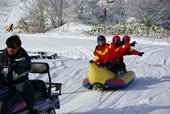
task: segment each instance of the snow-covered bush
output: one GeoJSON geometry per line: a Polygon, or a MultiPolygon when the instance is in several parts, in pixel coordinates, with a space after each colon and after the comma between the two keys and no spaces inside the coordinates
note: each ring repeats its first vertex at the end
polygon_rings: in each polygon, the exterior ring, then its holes
{"type": "Polygon", "coordinates": [[[99,25],[92,27],[92,29],[88,31],[85,31],[85,34],[90,35],[98,35],[102,34],[107,35],[121,35],[126,34],[135,36],[139,37],[142,36],[154,38],[161,38],[165,36],[167,36],[167,30],[163,28],[160,26],[153,25],[147,26],[149,25],[139,23],[135,21],[127,23],[126,21],[123,21],[115,25],[109,25],[105,26],[103,25],[99,25]]]}
{"type": "Polygon", "coordinates": [[[28,22],[25,21],[27,20],[23,18],[21,19],[20,20],[18,23],[17,29],[20,29],[20,32],[25,31],[23,32],[29,33],[29,26],[30,26],[28,22]]]}
{"type": "Polygon", "coordinates": [[[71,0],[67,1],[59,0],[21,0],[25,2],[24,10],[27,12],[23,16],[22,20],[19,21],[19,27],[28,33],[35,32],[45,32],[51,29],[60,27],[67,22],[79,22],[91,25],[95,25],[91,31],[86,31],[85,34],[101,34],[101,33],[109,35],[114,34],[131,34],[137,36],[143,36],[156,37],[158,38],[164,36],[166,30],[160,27],[154,25],[158,25],[162,26],[164,23],[160,22],[160,20],[170,20],[169,9],[170,11],[170,2],[167,0],[154,0],[156,1],[150,0],[76,0],[71,0]],[[130,23],[121,20],[125,20],[131,16],[136,18],[139,23],[136,22],[130,23]],[[105,16],[103,12],[106,7],[107,12],[105,16]]]}

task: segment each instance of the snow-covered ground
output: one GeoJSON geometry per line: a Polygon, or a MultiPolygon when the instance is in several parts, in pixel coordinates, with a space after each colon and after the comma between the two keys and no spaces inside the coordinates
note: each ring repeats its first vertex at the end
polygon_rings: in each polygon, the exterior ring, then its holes
{"type": "MultiPolygon", "coordinates": [[[[82,87],[82,83],[83,79],[87,77],[88,71],[88,64],[89,60],[93,59],[93,52],[95,47],[97,43],[96,38],[98,36],[86,36],[82,34],[83,31],[89,28],[89,26],[80,24],[75,27],[74,23],[68,24],[58,29],[53,30],[48,32],[44,34],[21,34],[22,46],[28,51],[46,51],[59,54],[56,59],[34,59],[31,61],[47,62],[50,66],[50,70],[52,78],[52,82],[57,82],[62,83],[62,95],[60,96],[61,108],[62,109],[56,110],[58,114],[169,114],[170,110],[170,44],[170,40],[166,38],[162,40],[151,39],[145,38],[133,38],[132,36],[132,41],[136,40],[138,44],[134,48],[145,53],[143,57],[135,56],[126,56],[125,61],[128,70],[132,70],[136,73],[136,77],[133,83],[126,88],[115,92],[109,91],[105,92],[101,92],[91,91],[86,89],[82,87]]],[[[0,19],[0,49],[6,48],[5,42],[8,37],[11,36],[11,33],[5,33],[6,28],[11,24],[9,23],[14,23],[14,27],[18,19],[22,14],[19,8],[21,4],[17,0],[5,7],[0,7],[1,14],[0,19]]],[[[42,80],[47,81],[47,76],[36,75],[30,74],[31,79],[37,78],[42,80]]],[[[107,36],[107,42],[110,43],[112,36],[107,36]]]]}
{"type": "MultiPolygon", "coordinates": [[[[170,44],[160,40],[159,41],[155,40],[150,41],[146,38],[139,38],[141,39],[134,38],[131,40],[136,40],[138,43],[135,48],[136,49],[145,53],[143,57],[135,56],[129,56],[125,57],[125,61],[128,70],[132,70],[136,73],[136,77],[133,83],[126,88],[115,92],[109,91],[105,92],[101,92],[91,91],[86,89],[82,87],[82,83],[83,79],[87,77],[88,69],[88,61],[93,59],[93,52],[96,45],[96,37],[78,36],[61,36],[56,33],[47,33],[43,34],[30,34],[32,35],[24,34],[20,35],[22,42],[22,46],[28,51],[46,51],[56,53],[59,55],[56,59],[33,59],[32,61],[48,62],[51,68],[52,82],[56,82],[63,83],[62,88],[62,94],[60,97],[61,105],[61,109],[55,111],[59,114],[114,114],[168,114],[170,111],[170,101],[169,103],[170,95],[170,44]]],[[[11,35],[9,34],[1,33],[0,38],[0,49],[5,48],[5,40],[11,35]]],[[[30,74],[30,78],[34,79],[35,78],[42,79],[46,81],[48,77],[37,75],[30,74]]],[[[107,35],[107,41],[110,42],[112,37],[107,35]]]]}

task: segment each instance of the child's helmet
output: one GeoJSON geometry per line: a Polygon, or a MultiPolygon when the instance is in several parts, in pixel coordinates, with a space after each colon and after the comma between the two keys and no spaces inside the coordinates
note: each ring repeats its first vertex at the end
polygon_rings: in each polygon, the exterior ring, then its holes
{"type": "Polygon", "coordinates": [[[124,35],[126,36],[123,36],[122,41],[124,43],[129,43],[130,41],[130,37],[128,35],[124,35]]]}
{"type": "Polygon", "coordinates": [[[101,35],[97,37],[97,43],[99,43],[99,41],[104,41],[106,44],[106,40],[105,36],[101,35]]]}
{"type": "Polygon", "coordinates": [[[117,35],[116,35],[112,38],[112,42],[115,46],[119,46],[121,42],[121,40],[119,36],[117,35]]]}

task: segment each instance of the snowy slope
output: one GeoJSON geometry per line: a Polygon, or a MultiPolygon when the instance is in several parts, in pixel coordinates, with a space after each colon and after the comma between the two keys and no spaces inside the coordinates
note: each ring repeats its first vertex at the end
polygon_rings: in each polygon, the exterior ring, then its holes
{"type": "MultiPolygon", "coordinates": [[[[115,92],[110,91],[106,92],[99,92],[87,90],[82,87],[82,80],[87,77],[88,69],[88,61],[93,59],[93,52],[96,45],[96,36],[85,36],[80,33],[89,28],[88,26],[80,25],[76,28],[72,23],[64,26],[59,29],[54,30],[44,34],[30,34],[32,35],[24,34],[21,35],[22,45],[27,51],[46,51],[56,53],[59,55],[56,59],[45,59],[31,60],[33,61],[48,62],[51,68],[52,82],[58,82],[63,83],[62,90],[62,94],[60,97],[61,105],[61,109],[57,110],[58,114],[169,114],[170,110],[170,101],[169,103],[170,95],[170,43],[169,39],[158,40],[145,38],[132,38],[132,42],[135,39],[138,43],[135,48],[138,50],[145,52],[144,57],[133,56],[129,56],[125,57],[125,61],[128,70],[133,70],[136,74],[136,78],[132,84],[123,90],[119,90],[115,92]]],[[[9,1],[8,6],[4,7],[0,7],[0,34],[0,49],[6,48],[5,43],[6,39],[12,34],[10,33],[4,33],[7,26],[12,23],[16,23],[19,17],[22,16],[21,10],[19,10],[20,5],[23,5],[17,0],[12,0],[11,5],[9,1]]],[[[47,81],[47,76],[36,75],[30,74],[30,78],[33,79],[35,78],[40,79],[47,81]]],[[[107,35],[107,40],[110,44],[112,37],[107,35]]]]}
{"type": "MultiPolygon", "coordinates": [[[[23,43],[22,45],[26,50],[31,51],[47,51],[51,52],[58,53],[58,58],[50,60],[46,59],[31,60],[36,61],[48,62],[51,68],[52,82],[58,82],[63,83],[62,90],[62,94],[60,97],[61,105],[61,109],[57,110],[58,114],[123,114],[168,114],[170,111],[170,101],[169,103],[170,95],[170,44],[159,40],[146,41],[146,38],[141,39],[132,38],[138,42],[135,48],[138,50],[145,52],[144,57],[133,56],[129,56],[125,57],[125,61],[128,70],[133,70],[136,74],[136,78],[132,84],[123,90],[119,90],[115,92],[110,91],[106,92],[101,92],[91,91],[86,89],[82,87],[82,80],[87,77],[88,69],[88,61],[93,58],[93,52],[96,45],[96,37],[90,37],[68,36],[58,36],[52,33],[45,33],[47,34],[24,35],[20,35],[23,43]]],[[[2,33],[0,37],[0,49],[5,47],[4,43],[5,43],[6,38],[11,35],[2,33]]],[[[30,78],[34,79],[35,78],[42,79],[47,81],[47,77],[39,75],[34,75],[30,74],[30,78]]],[[[112,38],[108,36],[106,41],[110,42],[112,38]]]]}

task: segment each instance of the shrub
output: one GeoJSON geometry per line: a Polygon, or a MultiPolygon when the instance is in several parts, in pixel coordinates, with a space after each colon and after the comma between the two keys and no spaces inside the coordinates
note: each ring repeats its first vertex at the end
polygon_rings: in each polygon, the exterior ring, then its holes
{"type": "Polygon", "coordinates": [[[162,38],[166,36],[167,36],[167,30],[161,27],[162,26],[150,25],[142,24],[135,21],[127,23],[126,21],[122,21],[115,25],[106,25],[108,26],[101,25],[93,26],[91,30],[87,31],[85,31],[85,34],[90,35],[101,35],[99,34],[108,35],[115,35],[113,34],[120,35],[127,34],[139,37],[143,36],[147,37],[156,38],[162,38]]]}

